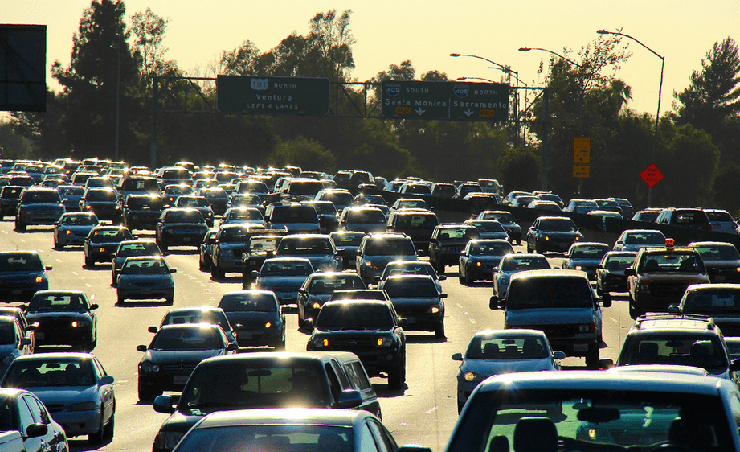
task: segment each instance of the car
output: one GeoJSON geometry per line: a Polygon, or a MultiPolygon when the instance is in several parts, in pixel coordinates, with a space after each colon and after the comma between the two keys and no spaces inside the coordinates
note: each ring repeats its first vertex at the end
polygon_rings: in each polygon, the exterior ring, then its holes
{"type": "Polygon", "coordinates": [[[49,285],[47,271],[52,269],[52,265],[44,265],[38,251],[1,251],[0,256],[0,301],[14,301],[27,302],[37,291],[48,289],[49,285]]]}
{"type": "Polygon", "coordinates": [[[206,221],[201,213],[197,209],[190,207],[181,208],[177,207],[163,210],[156,227],[156,237],[157,243],[162,251],[166,252],[170,246],[199,246],[209,229],[206,221]]]}
{"type": "Polygon", "coordinates": [[[217,452],[227,450],[287,450],[285,444],[295,445],[300,444],[301,450],[360,452],[366,451],[409,452],[430,452],[430,449],[415,445],[409,446],[397,446],[391,434],[376,417],[366,412],[351,410],[340,410],[299,409],[295,410],[247,410],[210,414],[191,429],[174,450],[181,452],[217,452]]]}
{"type": "Polygon", "coordinates": [[[605,243],[597,242],[581,242],[572,244],[565,256],[562,268],[578,270],[585,272],[591,280],[595,280],[597,267],[606,253],[610,250],[610,246],[605,243]]]}
{"type": "Polygon", "coordinates": [[[568,204],[563,210],[565,212],[571,212],[575,213],[586,214],[593,210],[599,210],[599,206],[594,200],[590,199],[571,199],[568,204]]]}
{"type": "Polygon", "coordinates": [[[151,401],[165,390],[174,391],[181,391],[194,368],[204,359],[231,353],[239,347],[235,344],[230,344],[224,332],[219,325],[208,323],[183,323],[163,325],[160,329],[155,329],[155,334],[149,346],[143,345],[137,346],[137,350],[145,353],[138,365],[138,396],[140,401],[151,401]]]}
{"type": "Polygon", "coordinates": [[[331,201],[317,201],[313,200],[311,201],[301,201],[300,204],[306,206],[310,206],[314,208],[318,216],[320,227],[320,232],[325,234],[333,232],[337,230],[339,222],[339,215],[335,206],[331,201]]]}
{"type": "Polygon", "coordinates": [[[726,210],[716,209],[703,209],[709,220],[712,231],[728,233],[738,235],[738,225],[730,214],[726,210]]]}
{"type": "Polygon", "coordinates": [[[361,243],[362,239],[366,234],[362,232],[344,231],[335,231],[329,233],[330,238],[334,241],[335,245],[342,256],[342,269],[352,268],[353,270],[356,266],[356,261],[357,252],[361,243]]]}
{"type": "Polygon", "coordinates": [[[117,284],[118,275],[126,260],[131,257],[146,256],[162,256],[163,254],[154,240],[150,239],[138,239],[134,240],[125,240],[121,242],[112,257],[111,274],[111,285],[114,286],[117,284]]]}
{"type": "Polygon", "coordinates": [[[568,371],[564,372],[527,372],[495,376],[481,383],[466,405],[452,433],[446,452],[459,452],[477,450],[509,450],[510,443],[516,451],[666,450],[699,451],[711,450],[734,451],[740,442],[735,412],[731,407],[740,396],[734,383],[711,377],[681,373],[568,371]],[[558,444],[569,444],[562,448],[558,444]]]}
{"type": "Polygon", "coordinates": [[[412,241],[417,250],[423,254],[428,251],[432,234],[436,226],[440,223],[436,214],[428,210],[408,209],[399,209],[401,210],[391,211],[386,224],[386,232],[393,233],[401,233],[407,235],[412,241]]]}
{"type": "Polygon", "coordinates": [[[288,232],[284,230],[274,230],[269,230],[259,231],[259,234],[251,236],[247,242],[247,246],[242,253],[242,270],[243,282],[242,280],[243,289],[250,289],[255,278],[253,273],[260,270],[266,259],[275,257],[276,250],[280,242],[284,236],[288,235],[288,232]]]}
{"type": "Polygon", "coordinates": [[[440,282],[448,278],[444,275],[438,275],[433,266],[427,261],[414,261],[401,260],[397,261],[390,261],[385,267],[378,282],[378,289],[382,290],[385,281],[389,276],[401,274],[419,274],[428,275],[432,277],[439,292],[442,294],[443,290],[440,282]]]}
{"type": "Polygon", "coordinates": [[[156,230],[156,226],[164,207],[163,199],[157,194],[134,194],[127,197],[123,203],[122,210],[123,224],[131,230],[156,230]]]}
{"type": "Polygon", "coordinates": [[[56,189],[44,187],[28,187],[21,192],[19,200],[15,220],[15,231],[26,231],[26,226],[33,225],[54,225],[65,212],[64,206],[59,193],[56,189]]]}
{"type": "Polygon", "coordinates": [[[202,216],[208,227],[213,227],[214,223],[214,213],[208,200],[205,196],[193,195],[182,195],[175,201],[175,207],[180,208],[185,208],[196,209],[202,216]]]}
{"type": "Polygon", "coordinates": [[[210,272],[210,268],[212,261],[211,253],[213,249],[213,245],[215,244],[218,230],[212,229],[207,232],[207,233],[199,246],[199,270],[204,271],[210,272]]]}
{"type": "Polygon", "coordinates": [[[49,410],[51,417],[62,426],[68,438],[87,434],[90,443],[99,444],[112,441],[114,432],[116,405],[116,400],[113,377],[107,374],[101,362],[89,353],[69,352],[57,352],[21,356],[13,362],[3,377],[0,387],[24,389],[35,394],[49,410]]]}
{"type": "Polygon", "coordinates": [[[494,240],[484,239],[474,240],[469,241],[460,253],[458,265],[458,269],[459,279],[461,284],[471,284],[475,281],[481,279],[492,279],[493,275],[493,269],[497,267],[504,256],[514,252],[512,245],[505,239],[498,239],[494,240]]]}
{"type": "Polygon", "coordinates": [[[115,224],[121,222],[122,216],[121,207],[118,201],[116,192],[114,188],[88,188],[80,201],[80,210],[83,212],[92,212],[97,216],[100,221],[105,220],[110,221],[115,224]]]}
{"type": "Polygon", "coordinates": [[[693,242],[689,243],[688,247],[697,251],[701,257],[711,282],[719,283],[723,282],[732,283],[740,283],[740,254],[737,249],[732,243],[724,242],[718,242],[705,241],[701,242],[693,242]]]}
{"type": "Polygon", "coordinates": [[[35,338],[35,328],[29,325],[25,312],[26,306],[22,305],[18,306],[13,306],[8,305],[4,306],[0,306],[0,315],[14,317],[18,322],[20,326],[23,337],[29,338],[31,341],[29,348],[34,352],[36,343],[35,338]]]}
{"type": "Polygon", "coordinates": [[[688,286],[692,284],[708,283],[709,279],[706,269],[698,252],[694,249],[674,247],[663,249],[644,248],[639,251],[632,265],[624,270],[628,280],[629,300],[629,312],[633,319],[647,312],[667,312],[670,305],[677,304],[688,286]]]}
{"type": "Polygon", "coordinates": [[[193,194],[193,190],[191,186],[185,183],[178,183],[174,184],[168,184],[164,186],[164,192],[162,196],[163,204],[165,208],[174,207],[176,201],[179,196],[184,195],[188,195],[193,194]]]}
{"type": "Polygon", "coordinates": [[[0,313],[0,373],[4,373],[10,365],[17,357],[34,353],[33,342],[32,338],[28,336],[16,317],[0,313]]]}
{"type": "Polygon", "coordinates": [[[24,187],[20,186],[13,186],[11,185],[2,187],[2,192],[0,192],[0,220],[3,220],[5,216],[15,216],[17,212],[17,208],[21,192],[23,191],[24,187]]]}
{"type": "Polygon", "coordinates": [[[234,192],[230,197],[228,206],[229,208],[236,207],[252,207],[257,208],[264,215],[265,208],[263,204],[263,201],[260,195],[248,193],[238,193],[234,192]]]}
{"type": "Polygon", "coordinates": [[[67,451],[69,447],[66,434],[63,429],[49,414],[48,410],[41,400],[31,392],[22,389],[2,388],[0,392],[0,406],[3,414],[0,420],[1,427],[0,440],[0,447],[7,451],[44,452],[48,450],[61,451],[67,451]]]}
{"type": "Polygon", "coordinates": [[[226,210],[220,223],[221,225],[228,224],[253,224],[264,225],[264,218],[260,210],[255,207],[231,207],[226,210]]]}
{"type": "Polygon", "coordinates": [[[391,302],[385,301],[356,299],[352,300],[326,302],[320,309],[316,318],[308,321],[314,328],[307,344],[307,351],[322,350],[353,352],[360,357],[369,376],[377,376],[382,373],[388,377],[388,386],[393,389],[401,389],[405,385],[406,375],[406,339],[403,329],[404,321],[398,317],[391,302]]]}
{"type": "Polygon", "coordinates": [[[298,297],[296,302],[298,309],[298,322],[299,328],[305,328],[309,325],[308,320],[310,319],[315,320],[318,313],[324,303],[328,301],[332,293],[336,290],[345,290],[366,289],[366,286],[360,277],[355,273],[331,272],[318,272],[310,274],[299,290],[298,297]]]}
{"type": "Polygon", "coordinates": [[[384,232],[386,227],[386,217],[381,208],[373,206],[356,206],[345,208],[342,212],[339,221],[339,228],[343,230],[350,231],[367,233],[380,232],[384,232]]]}
{"type": "Polygon", "coordinates": [[[64,249],[65,246],[83,246],[84,242],[91,230],[101,223],[95,214],[91,212],[68,212],[63,214],[54,226],[54,249],[64,249]]]}
{"type": "Polygon", "coordinates": [[[392,261],[403,260],[415,261],[419,260],[415,246],[410,237],[404,234],[392,233],[382,233],[378,234],[372,234],[364,237],[357,252],[356,265],[356,271],[366,285],[373,283],[377,283],[387,264],[392,261]]]}
{"type": "Polygon", "coordinates": [[[277,257],[265,260],[259,272],[255,271],[253,276],[256,280],[255,285],[255,289],[268,290],[274,292],[281,305],[296,303],[300,289],[310,274],[315,271],[309,259],[297,257],[277,257]]]}
{"type": "Polygon", "coordinates": [[[355,354],[347,352],[279,352],[269,351],[215,357],[204,360],[193,371],[181,395],[156,397],[153,405],[154,411],[171,414],[161,426],[154,440],[153,452],[171,451],[190,428],[209,413],[217,411],[230,411],[242,409],[264,410],[272,408],[312,408],[365,410],[381,418],[381,412],[377,397],[360,359],[355,354]],[[342,381],[342,386],[335,383],[342,381]]]}
{"type": "MultiPolygon", "coordinates": [[[[280,189],[276,191],[284,201],[289,201],[297,202],[307,200],[333,200],[329,198],[320,197],[319,195],[325,188],[321,182],[315,179],[294,177],[296,178],[287,178],[284,184],[280,189]]],[[[347,191],[350,201],[352,199],[351,194],[347,191]]]]}
{"type": "Polygon", "coordinates": [[[129,229],[124,226],[108,225],[98,225],[91,230],[83,243],[84,259],[85,266],[92,267],[98,262],[111,262],[114,254],[121,242],[128,240],[135,240],[129,229]]]}
{"type": "Polygon", "coordinates": [[[432,277],[427,275],[395,275],[387,278],[382,289],[389,297],[397,313],[407,321],[404,329],[418,331],[433,331],[436,338],[445,338],[444,325],[444,317],[445,309],[443,300],[448,294],[439,292],[432,277]]]}
{"type": "Polygon", "coordinates": [[[211,260],[209,267],[213,279],[219,279],[224,277],[226,273],[243,273],[242,257],[243,253],[247,249],[249,240],[252,236],[262,234],[265,230],[263,225],[257,224],[222,224],[219,228],[214,242],[212,243],[210,252],[211,260]]]}
{"type": "Polygon", "coordinates": [[[458,412],[461,412],[465,404],[475,388],[484,380],[490,376],[516,372],[539,371],[557,371],[561,369],[559,361],[565,358],[565,353],[558,351],[553,351],[547,338],[542,331],[521,329],[514,330],[486,330],[475,333],[469,342],[465,355],[459,352],[452,355],[453,360],[461,362],[457,377],[457,400],[458,412]]]}
{"type": "Polygon", "coordinates": [[[508,289],[511,276],[514,274],[522,271],[540,269],[547,269],[551,268],[549,263],[544,255],[540,254],[523,254],[515,254],[511,253],[504,256],[497,267],[493,269],[493,295],[489,303],[492,310],[504,302],[508,289]]]}
{"type": "Polygon", "coordinates": [[[635,213],[632,217],[632,221],[640,221],[650,223],[655,223],[655,221],[662,210],[661,208],[647,208],[642,210],[635,213]]]}
{"type": "Polygon", "coordinates": [[[687,315],[704,316],[711,317],[716,325],[720,328],[724,336],[740,337],[740,284],[734,283],[708,283],[691,285],[686,289],[678,305],[669,306],[669,311],[687,315]]]}
{"type": "Polygon", "coordinates": [[[480,234],[475,226],[463,224],[442,224],[435,227],[431,236],[428,247],[428,252],[429,260],[439,274],[444,274],[445,267],[448,265],[454,265],[459,263],[460,254],[470,240],[480,239],[480,234]]]}
{"type": "Polygon", "coordinates": [[[495,211],[487,210],[479,213],[476,219],[481,220],[495,220],[499,222],[508,234],[508,238],[511,243],[515,242],[521,246],[521,227],[510,212],[506,211],[495,211]]]}
{"type": "Polygon", "coordinates": [[[629,290],[627,278],[625,272],[626,268],[632,265],[637,253],[629,251],[609,251],[604,255],[596,269],[596,288],[597,294],[605,299],[610,298],[612,292],[626,292],[629,290]]]}
{"type": "Polygon", "coordinates": [[[155,327],[150,327],[150,332],[157,332],[162,326],[173,324],[185,324],[206,323],[218,325],[225,333],[229,343],[237,343],[236,334],[225,313],[220,307],[200,306],[190,306],[169,309],[160,322],[159,328],[155,327]]]}
{"type": "Polygon", "coordinates": [[[395,211],[403,209],[414,209],[429,210],[429,206],[423,199],[403,198],[399,198],[393,203],[391,207],[391,211],[395,211]]]}
{"type": "Polygon", "coordinates": [[[128,299],[152,299],[163,298],[167,304],[174,304],[174,281],[171,275],[178,270],[169,267],[164,259],[158,256],[145,256],[141,257],[130,257],[125,262],[119,273],[116,288],[117,304],[122,304],[128,299]]]}
{"type": "Polygon", "coordinates": [[[465,220],[464,224],[472,225],[477,229],[482,239],[493,239],[508,240],[508,234],[499,221],[495,220],[482,220],[471,219],[465,220]]]}
{"type": "Polygon", "coordinates": [[[671,225],[699,229],[708,231],[712,229],[708,216],[701,208],[676,208],[672,207],[670,208],[664,208],[657,217],[655,221],[658,224],[671,225]]]}
{"type": "Polygon", "coordinates": [[[627,366],[635,364],[664,364],[687,365],[704,369],[712,376],[738,383],[740,360],[731,361],[728,356],[727,349],[721,332],[712,319],[703,316],[660,314],[650,314],[638,317],[634,325],[627,333],[616,364],[618,366],[627,366]]]}
{"type": "Polygon", "coordinates": [[[285,350],[285,342],[286,320],[274,292],[263,290],[242,290],[227,292],[223,295],[219,303],[219,308],[223,310],[230,323],[233,327],[237,342],[240,347],[259,347],[266,346],[281,350],[285,350]]]}
{"type": "Polygon", "coordinates": [[[615,251],[629,251],[636,252],[643,248],[666,248],[666,238],[661,231],[654,229],[629,229],[622,232],[615,242],[612,249],[615,251]]]}
{"type": "Polygon", "coordinates": [[[541,254],[548,251],[565,253],[573,243],[583,240],[583,236],[575,224],[570,218],[561,216],[539,216],[533,223],[527,232],[526,245],[528,253],[536,252],[541,254]]]}
{"type": "Polygon", "coordinates": [[[309,205],[302,205],[298,204],[292,205],[287,205],[271,204],[267,206],[265,213],[265,224],[267,228],[274,229],[285,229],[292,234],[305,233],[320,233],[321,227],[316,209],[309,205]]]}
{"type": "MultiPolygon", "coordinates": [[[[548,270],[532,270],[516,273],[511,277],[508,291],[504,303],[504,329],[533,329],[543,331],[554,348],[565,352],[567,356],[585,357],[586,365],[592,368],[598,366],[600,345],[602,341],[602,311],[586,274],[580,271],[564,269],[552,269],[548,270]]],[[[611,306],[611,300],[604,300],[601,304],[605,307],[611,306]]]]}
{"type": "Polygon", "coordinates": [[[318,234],[310,233],[296,234],[292,233],[283,237],[280,241],[275,252],[275,257],[287,257],[305,258],[309,260],[313,268],[317,271],[336,271],[342,268],[342,257],[335,244],[328,234],[318,234]]]}
{"type": "Polygon", "coordinates": [[[211,187],[200,189],[200,195],[206,198],[214,216],[223,216],[227,208],[229,197],[225,190],[221,186],[211,187]]]}
{"type": "Polygon", "coordinates": [[[52,345],[69,345],[82,351],[90,352],[96,347],[98,338],[97,329],[97,316],[95,312],[98,308],[98,304],[90,303],[84,292],[75,290],[43,290],[36,292],[25,309],[26,319],[34,329],[35,341],[37,346],[52,345]]]}

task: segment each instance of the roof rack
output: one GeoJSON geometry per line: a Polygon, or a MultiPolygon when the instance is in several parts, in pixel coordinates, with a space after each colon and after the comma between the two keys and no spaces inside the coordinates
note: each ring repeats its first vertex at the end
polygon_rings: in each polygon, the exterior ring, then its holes
{"type": "Polygon", "coordinates": [[[703,321],[707,323],[707,330],[713,330],[715,326],[714,320],[711,316],[700,314],[684,314],[678,313],[674,314],[668,313],[647,313],[639,316],[635,321],[635,328],[640,329],[642,321],[653,320],[664,320],[681,319],[703,321]]]}

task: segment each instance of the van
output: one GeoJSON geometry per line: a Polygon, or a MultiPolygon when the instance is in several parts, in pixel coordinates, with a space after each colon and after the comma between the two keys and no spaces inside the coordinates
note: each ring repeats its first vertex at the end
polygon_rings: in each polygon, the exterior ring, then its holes
{"type": "Polygon", "coordinates": [[[336,409],[363,409],[381,418],[381,411],[377,396],[359,357],[351,352],[317,352],[257,352],[246,354],[220,356],[203,360],[192,372],[181,395],[167,395],[155,397],[153,407],[156,412],[172,414],[162,425],[154,441],[154,450],[161,451],[172,450],[189,428],[211,412],[225,410],[300,407],[336,409]]]}

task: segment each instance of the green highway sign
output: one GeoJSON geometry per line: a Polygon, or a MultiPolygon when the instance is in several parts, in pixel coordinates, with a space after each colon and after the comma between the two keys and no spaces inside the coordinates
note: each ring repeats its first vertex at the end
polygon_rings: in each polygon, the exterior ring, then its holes
{"type": "Polygon", "coordinates": [[[395,81],[382,81],[381,92],[381,115],[386,118],[407,119],[438,119],[504,121],[508,119],[510,88],[508,84],[488,83],[453,82],[395,81]]]}
{"type": "Polygon", "coordinates": [[[288,77],[222,76],[218,76],[216,81],[217,93],[217,109],[223,113],[244,113],[274,115],[325,115],[329,113],[329,105],[330,83],[328,78],[288,77]]]}

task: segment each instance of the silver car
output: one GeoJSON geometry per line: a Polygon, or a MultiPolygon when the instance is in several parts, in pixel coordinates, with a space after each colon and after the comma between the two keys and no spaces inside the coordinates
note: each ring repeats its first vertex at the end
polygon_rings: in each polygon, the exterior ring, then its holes
{"type": "Polygon", "coordinates": [[[91,212],[71,212],[63,214],[54,226],[54,249],[62,249],[66,246],[82,246],[90,231],[100,223],[96,215],[91,212]]]}
{"type": "Polygon", "coordinates": [[[493,271],[493,293],[492,304],[494,300],[504,300],[508,290],[510,278],[514,274],[522,271],[538,269],[548,269],[550,266],[545,256],[541,254],[532,253],[526,254],[507,254],[493,271]]]}

